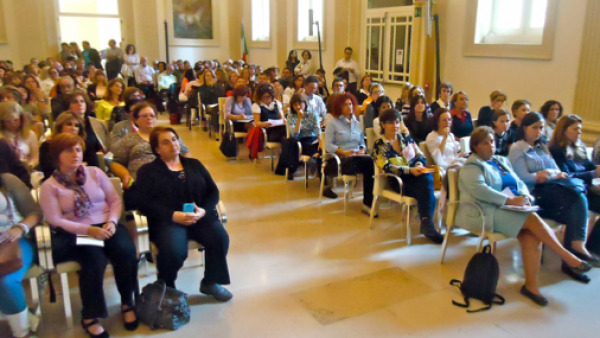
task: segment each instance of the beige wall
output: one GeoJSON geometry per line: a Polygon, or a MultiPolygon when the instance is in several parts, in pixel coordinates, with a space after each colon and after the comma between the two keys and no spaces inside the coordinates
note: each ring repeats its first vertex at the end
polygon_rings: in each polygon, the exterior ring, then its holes
{"type": "Polygon", "coordinates": [[[556,99],[562,103],[567,113],[571,113],[573,106],[586,6],[587,0],[559,1],[553,56],[551,60],[532,60],[508,58],[476,57],[466,57],[462,55],[462,50],[465,26],[462,19],[466,15],[474,15],[474,9],[466,9],[466,0],[439,1],[440,25],[442,44],[441,69],[442,79],[453,83],[456,90],[465,90],[470,96],[470,111],[476,116],[480,107],[489,104],[489,94],[495,89],[502,89],[507,93],[509,102],[522,98],[526,98],[532,101],[532,109],[537,110],[547,99],[556,99]]]}

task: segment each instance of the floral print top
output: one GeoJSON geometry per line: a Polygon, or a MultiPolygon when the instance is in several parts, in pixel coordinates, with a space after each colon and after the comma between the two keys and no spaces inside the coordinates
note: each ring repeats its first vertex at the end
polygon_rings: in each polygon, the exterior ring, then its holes
{"type": "Polygon", "coordinates": [[[410,168],[415,166],[419,162],[426,166],[426,159],[419,147],[408,133],[402,133],[397,135],[400,147],[400,153],[394,149],[390,141],[383,136],[376,140],[373,148],[372,155],[377,166],[385,172],[400,175],[410,174],[409,173],[410,168]]]}

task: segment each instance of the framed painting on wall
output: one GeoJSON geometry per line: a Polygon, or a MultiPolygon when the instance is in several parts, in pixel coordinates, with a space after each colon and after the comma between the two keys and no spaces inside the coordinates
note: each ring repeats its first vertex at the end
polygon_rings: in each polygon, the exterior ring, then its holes
{"type": "Polygon", "coordinates": [[[219,1],[215,0],[167,0],[167,18],[169,29],[169,35],[170,45],[193,46],[214,46],[219,45],[219,24],[218,26],[219,1]]]}

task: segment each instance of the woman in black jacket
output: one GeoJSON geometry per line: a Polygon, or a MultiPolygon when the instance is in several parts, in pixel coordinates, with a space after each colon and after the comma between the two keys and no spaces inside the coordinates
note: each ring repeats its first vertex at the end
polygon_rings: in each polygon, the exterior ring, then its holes
{"type": "Polygon", "coordinates": [[[229,245],[229,237],[218,216],[216,206],[219,200],[218,188],[205,167],[198,160],[180,156],[179,138],[174,129],[166,127],[157,127],[150,133],[150,147],[157,157],[154,161],[143,166],[138,172],[136,185],[139,185],[140,196],[144,196],[144,202],[140,203],[139,210],[148,217],[150,239],[157,246],[159,253],[157,259],[158,279],[164,280],[168,286],[174,287],[178,271],[187,257],[188,248],[187,243],[191,238],[205,247],[205,274],[200,286],[200,292],[210,295],[220,301],[226,301],[232,298],[232,294],[221,285],[230,283],[229,273],[226,258],[229,245]]]}

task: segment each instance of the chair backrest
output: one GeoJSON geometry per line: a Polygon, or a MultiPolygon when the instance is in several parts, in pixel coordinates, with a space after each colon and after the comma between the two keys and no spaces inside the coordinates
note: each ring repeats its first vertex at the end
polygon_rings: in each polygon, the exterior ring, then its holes
{"type": "Polygon", "coordinates": [[[112,177],[110,178],[109,178],[115,190],[121,199],[122,203],[123,206],[121,215],[119,221],[122,225],[126,223],[125,212],[125,208],[123,196],[123,190],[120,178],[116,177],[112,177]]]}
{"type": "Polygon", "coordinates": [[[427,165],[427,166],[431,166],[435,165],[435,163],[427,146],[425,141],[423,141],[419,143],[419,147],[421,151],[424,155],[426,159],[427,165]]]}
{"type": "Polygon", "coordinates": [[[446,223],[449,226],[455,226],[455,218],[458,207],[458,203],[452,203],[455,202],[459,202],[459,190],[458,185],[459,173],[457,169],[452,168],[447,171],[447,175],[448,191],[449,193],[446,223]]]}
{"type": "Polygon", "coordinates": [[[373,148],[375,140],[377,139],[377,137],[375,133],[374,128],[366,128],[365,131],[367,142],[366,141],[367,146],[366,153],[369,154],[370,154],[373,148]]]}
{"type": "Polygon", "coordinates": [[[467,153],[471,151],[470,148],[470,136],[468,136],[460,138],[460,151],[464,153],[467,153]]]}

